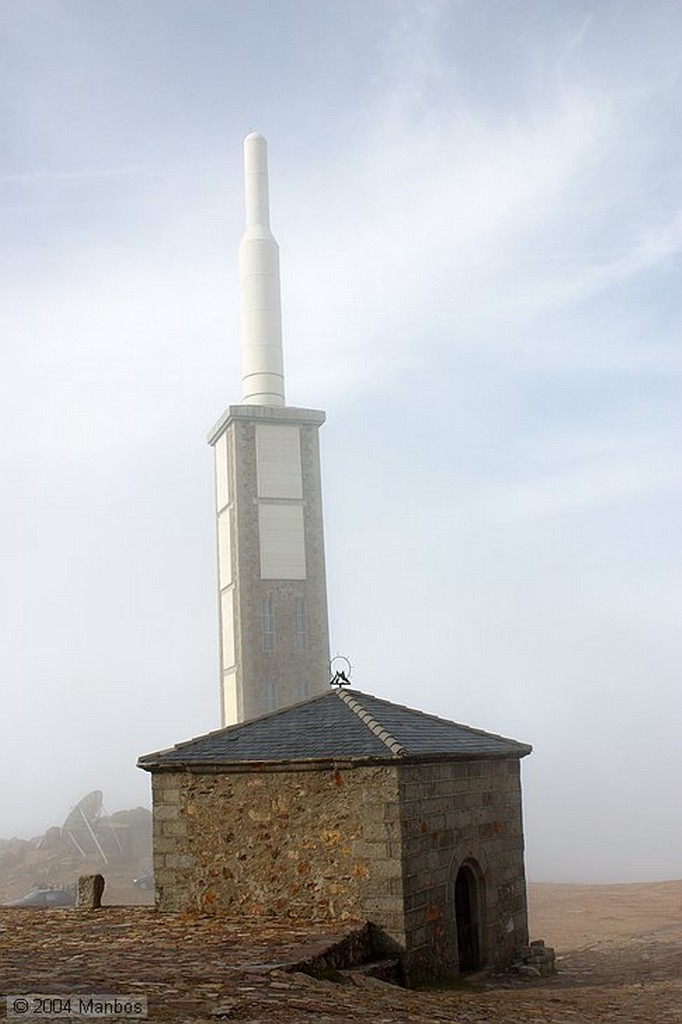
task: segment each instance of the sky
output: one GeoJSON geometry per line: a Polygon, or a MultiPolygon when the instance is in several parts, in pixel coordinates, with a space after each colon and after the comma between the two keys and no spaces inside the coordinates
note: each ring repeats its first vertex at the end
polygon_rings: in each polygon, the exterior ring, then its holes
{"type": "Polygon", "coordinates": [[[0,0],[0,662],[3,680],[0,725],[0,837],[36,835],[62,820],[85,792],[100,787],[109,811],[149,803],[149,776],[136,768],[136,757],[219,727],[217,610],[210,427],[240,394],[236,259],[243,222],[242,139],[253,128],[269,139],[272,227],[281,247],[287,403],[327,411],[322,457],[332,651],[351,659],[353,685],[372,694],[533,744],[523,772],[528,877],[536,881],[622,882],[682,876],[680,443],[682,8],[678,0],[47,0],[0,0]]]}

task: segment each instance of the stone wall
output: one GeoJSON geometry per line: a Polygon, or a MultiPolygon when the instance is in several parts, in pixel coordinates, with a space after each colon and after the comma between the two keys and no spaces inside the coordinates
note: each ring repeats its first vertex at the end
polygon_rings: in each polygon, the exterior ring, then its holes
{"type": "Polygon", "coordinates": [[[161,910],[193,909],[224,914],[304,919],[371,920],[402,950],[408,983],[458,975],[459,961],[455,907],[455,882],[459,868],[466,863],[475,879],[475,912],[482,967],[499,969],[511,966],[515,950],[528,942],[519,767],[518,759],[352,766],[349,762],[337,769],[250,770],[208,773],[155,772],[153,776],[154,822],[154,862],[157,904],[161,910]]]}
{"type": "Polygon", "coordinates": [[[397,768],[364,766],[339,770],[246,771],[215,774],[157,773],[153,775],[154,825],[154,863],[157,904],[161,910],[199,909],[203,911],[307,919],[370,919],[402,946],[404,942],[397,768]]]}
{"type": "Polygon", "coordinates": [[[481,966],[502,969],[511,965],[516,948],[528,942],[519,760],[511,759],[443,763],[427,765],[406,765],[400,768],[400,809],[402,830],[407,960],[413,980],[439,974],[452,976],[458,973],[458,957],[454,889],[458,870],[465,861],[477,878],[481,966]]]}

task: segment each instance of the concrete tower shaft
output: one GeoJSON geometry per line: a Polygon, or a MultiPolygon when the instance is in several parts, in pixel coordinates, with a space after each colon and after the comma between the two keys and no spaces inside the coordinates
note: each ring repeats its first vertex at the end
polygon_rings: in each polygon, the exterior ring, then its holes
{"type": "Polygon", "coordinates": [[[252,131],[244,140],[246,227],[239,249],[240,305],[242,377],[242,403],[280,407],[285,405],[283,357],[279,249],[270,229],[267,157],[267,142],[261,134],[252,131]]]}

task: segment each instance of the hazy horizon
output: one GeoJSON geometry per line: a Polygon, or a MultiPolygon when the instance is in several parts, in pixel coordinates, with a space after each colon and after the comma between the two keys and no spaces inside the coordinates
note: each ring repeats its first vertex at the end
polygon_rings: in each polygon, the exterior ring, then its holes
{"type": "MultiPolygon", "coordinates": [[[[567,879],[563,877],[555,877],[550,874],[540,876],[529,874],[527,866],[526,874],[528,883],[549,884],[585,884],[590,885],[615,884],[642,884],[680,880],[680,875],[663,878],[651,878],[645,873],[642,877],[626,878],[613,878],[608,870],[605,877],[594,877],[576,868],[574,877],[567,879]]],[[[76,800],[72,805],[65,809],[63,819],[55,820],[33,835],[0,835],[0,842],[18,840],[29,842],[40,839],[50,828],[62,826],[70,811],[80,802],[76,800]]],[[[143,803],[128,807],[109,807],[104,793],[102,815],[107,816],[141,807],[151,812],[151,799],[143,803]]],[[[81,798],[91,791],[87,789],[81,794],[81,798]]]]}

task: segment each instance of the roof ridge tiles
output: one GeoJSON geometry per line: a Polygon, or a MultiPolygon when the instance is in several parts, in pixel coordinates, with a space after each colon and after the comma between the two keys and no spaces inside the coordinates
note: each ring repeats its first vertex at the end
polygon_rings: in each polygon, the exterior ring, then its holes
{"type": "Polygon", "coordinates": [[[336,692],[338,697],[349,707],[376,737],[382,741],[392,754],[399,756],[405,756],[407,752],[400,742],[394,737],[379,723],[373,717],[360,703],[355,697],[340,687],[336,692]]]}
{"type": "Polygon", "coordinates": [[[508,743],[525,750],[526,754],[531,753],[533,749],[531,745],[497,733],[467,725],[435,714],[412,708],[407,705],[399,704],[377,696],[356,691],[361,696],[367,697],[372,701],[388,706],[394,709],[406,712],[413,716],[447,725],[454,726],[471,734],[489,739],[497,740],[508,743]]]}

